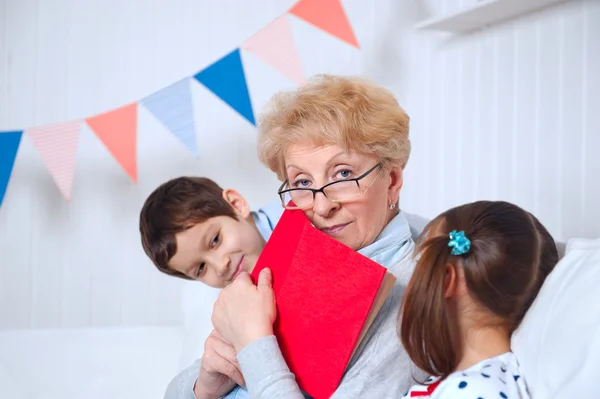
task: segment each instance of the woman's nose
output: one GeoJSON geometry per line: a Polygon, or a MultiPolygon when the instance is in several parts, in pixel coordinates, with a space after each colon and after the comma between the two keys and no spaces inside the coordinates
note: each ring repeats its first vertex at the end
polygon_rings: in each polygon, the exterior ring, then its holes
{"type": "Polygon", "coordinates": [[[317,193],[314,200],[313,207],[313,211],[318,215],[323,218],[329,217],[333,213],[340,207],[340,203],[333,202],[326,197],[323,193],[317,193]]]}

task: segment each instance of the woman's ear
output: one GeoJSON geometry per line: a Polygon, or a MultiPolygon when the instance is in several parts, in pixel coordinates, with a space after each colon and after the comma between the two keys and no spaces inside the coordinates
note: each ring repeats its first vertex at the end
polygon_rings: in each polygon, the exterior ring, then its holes
{"type": "Polygon", "coordinates": [[[397,166],[392,166],[388,171],[388,175],[390,178],[388,189],[388,196],[391,202],[394,203],[398,202],[400,190],[403,184],[403,168],[399,165],[397,166]]]}
{"type": "Polygon", "coordinates": [[[457,272],[455,268],[452,264],[447,264],[446,266],[444,294],[445,298],[455,297],[457,294],[458,283],[458,279],[457,272]]]}
{"type": "Polygon", "coordinates": [[[240,193],[235,190],[231,189],[224,189],[222,193],[223,199],[229,203],[233,209],[240,219],[246,219],[250,215],[250,211],[248,203],[245,199],[240,193]]]}

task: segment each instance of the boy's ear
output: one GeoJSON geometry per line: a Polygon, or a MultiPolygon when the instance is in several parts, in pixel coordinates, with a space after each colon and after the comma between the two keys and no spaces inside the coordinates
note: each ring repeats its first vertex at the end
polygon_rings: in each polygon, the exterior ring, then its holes
{"type": "Polygon", "coordinates": [[[250,211],[248,203],[245,199],[240,193],[233,189],[224,189],[222,193],[223,199],[229,203],[232,207],[236,214],[242,219],[246,219],[250,215],[250,211]]]}

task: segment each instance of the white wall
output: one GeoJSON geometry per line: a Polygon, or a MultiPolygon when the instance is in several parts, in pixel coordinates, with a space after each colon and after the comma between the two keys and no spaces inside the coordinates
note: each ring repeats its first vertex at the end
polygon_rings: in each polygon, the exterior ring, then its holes
{"type": "MultiPolygon", "coordinates": [[[[600,2],[578,0],[461,38],[410,31],[417,15],[457,6],[456,1],[430,2],[428,9],[416,10],[418,1],[343,1],[362,47],[359,51],[293,18],[294,33],[307,75],[319,72],[366,75],[393,89],[411,115],[414,150],[408,168],[402,202],[405,209],[431,216],[454,204],[481,198],[502,198],[514,201],[537,213],[558,238],[600,235],[600,191],[597,178],[600,167],[599,147],[600,63],[600,2]]],[[[139,123],[139,184],[133,184],[89,129],[82,132],[71,204],[64,201],[28,137],[24,137],[0,214],[0,328],[165,325],[180,324],[179,296],[182,282],[157,273],[143,255],[137,229],[138,212],[147,194],[166,179],[183,174],[205,175],[242,191],[255,207],[275,198],[276,180],[255,158],[255,129],[200,85],[193,85],[200,156],[196,160],[142,108],[139,123]]],[[[28,127],[93,115],[138,99],[199,70],[233,49],[293,4],[292,0],[262,0],[260,9],[252,2],[240,0],[120,0],[76,1],[0,0],[0,130],[28,127]]],[[[293,84],[251,55],[243,54],[253,104],[256,112],[274,91],[293,84]]]]}
{"type": "MultiPolygon", "coordinates": [[[[572,0],[475,33],[453,36],[438,33],[420,32],[408,38],[409,53],[400,74],[408,69],[408,91],[402,101],[412,118],[411,132],[414,149],[408,168],[404,201],[412,210],[432,217],[450,206],[480,199],[502,199],[517,203],[536,214],[558,239],[600,236],[600,159],[597,155],[600,145],[600,2],[595,0],[572,0]]],[[[428,15],[451,11],[474,0],[428,1],[423,14],[428,15]]]]}

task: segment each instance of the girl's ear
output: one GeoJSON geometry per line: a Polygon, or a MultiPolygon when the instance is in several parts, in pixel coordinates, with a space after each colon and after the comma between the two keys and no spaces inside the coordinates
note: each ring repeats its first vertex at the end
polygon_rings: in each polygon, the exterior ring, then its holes
{"type": "Polygon", "coordinates": [[[446,266],[444,294],[445,298],[451,298],[456,296],[458,292],[458,279],[457,272],[455,266],[451,264],[447,264],[446,266]]]}
{"type": "Polygon", "coordinates": [[[222,195],[224,200],[228,202],[231,206],[240,219],[246,219],[250,215],[250,211],[248,203],[245,199],[240,193],[235,190],[231,189],[224,189],[222,195]]]}

